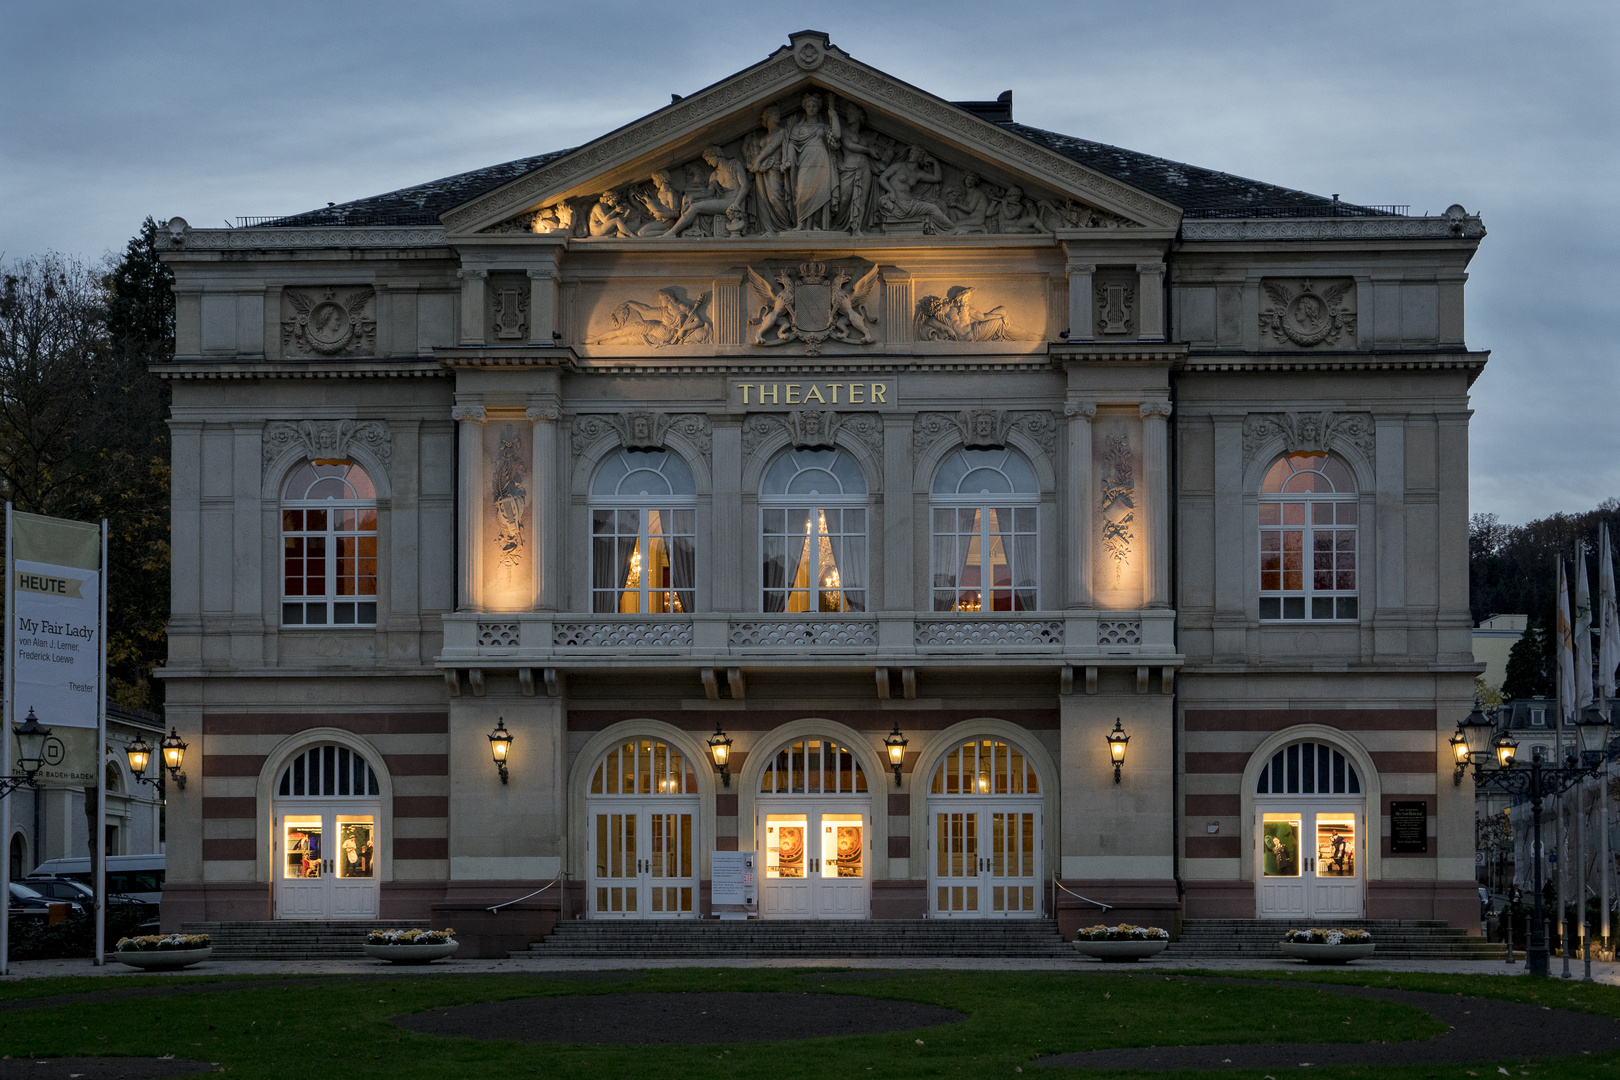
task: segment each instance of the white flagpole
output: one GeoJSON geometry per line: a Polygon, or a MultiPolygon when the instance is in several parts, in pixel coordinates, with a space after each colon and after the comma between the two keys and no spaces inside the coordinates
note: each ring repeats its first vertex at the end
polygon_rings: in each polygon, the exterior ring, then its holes
{"type": "Polygon", "coordinates": [[[1586,564],[1585,542],[1576,542],[1576,572],[1574,606],[1574,665],[1575,693],[1574,714],[1578,722],[1594,701],[1592,641],[1593,617],[1586,564]]]}
{"type": "MultiPolygon", "coordinates": [[[[14,628],[16,621],[13,591],[15,576],[13,569],[14,557],[12,503],[8,500],[5,505],[5,572],[4,601],[6,614],[4,672],[4,701],[0,713],[0,727],[4,728],[0,741],[0,776],[9,777],[12,772],[11,746],[14,731],[13,714],[15,661],[14,628]]],[[[0,975],[9,974],[9,927],[10,861],[9,857],[10,799],[0,797],[0,836],[6,837],[6,851],[0,861],[0,897],[4,897],[5,915],[0,918],[0,975]]],[[[38,836],[32,841],[38,845],[38,836]]]]}
{"type": "MultiPolygon", "coordinates": [[[[1600,526],[1599,568],[1600,632],[1598,683],[1605,718],[1611,718],[1610,703],[1615,696],[1616,687],[1615,674],[1620,665],[1620,598],[1617,598],[1610,538],[1606,523],[1600,526]]],[[[1610,909],[1611,905],[1611,884],[1614,868],[1610,829],[1609,786],[1610,782],[1608,757],[1606,753],[1600,779],[1599,847],[1601,862],[1601,931],[1608,948],[1613,951],[1610,909]]]]}
{"type": "MultiPolygon", "coordinates": [[[[1557,648],[1558,728],[1554,768],[1563,768],[1564,736],[1571,719],[1576,690],[1573,658],[1574,636],[1570,618],[1570,591],[1564,563],[1558,556],[1558,584],[1556,622],[1557,648]]],[[[1564,798],[1561,790],[1554,799],[1555,829],[1554,848],[1557,858],[1554,874],[1557,924],[1564,968],[1563,977],[1568,977],[1569,946],[1566,910],[1568,857],[1564,847],[1564,798]]]]}
{"type": "Polygon", "coordinates": [[[94,884],[96,913],[94,966],[104,966],[106,946],[106,848],[105,844],[106,812],[107,680],[108,598],[108,521],[103,519],[101,525],[100,626],[96,764],[96,831],[92,841],[99,855],[94,861],[96,871],[94,884]]]}

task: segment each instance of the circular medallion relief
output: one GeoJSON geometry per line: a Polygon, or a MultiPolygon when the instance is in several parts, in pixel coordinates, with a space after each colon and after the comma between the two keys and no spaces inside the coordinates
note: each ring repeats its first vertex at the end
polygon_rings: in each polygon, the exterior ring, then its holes
{"type": "Polygon", "coordinates": [[[306,332],[308,339],[316,350],[326,353],[334,353],[344,349],[353,335],[353,328],[347,308],[338,302],[329,299],[316,304],[309,312],[306,332]]]}
{"type": "Polygon", "coordinates": [[[1334,328],[1334,321],[1325,298],[1306,288],[1288,303],[1284,313],[1284,328],[1287,336],[1297,344],[1305,346],[1318,344],[1327,338],[1334,328]]]}
{"type": "Polygon", "coordinates": [[[805,70],[813,70],[820,67],[825,56],[825,50],[819,42],[811,40],[804,40],[799,43],[794,52],[794,58],[799,67],[805,70]]]}

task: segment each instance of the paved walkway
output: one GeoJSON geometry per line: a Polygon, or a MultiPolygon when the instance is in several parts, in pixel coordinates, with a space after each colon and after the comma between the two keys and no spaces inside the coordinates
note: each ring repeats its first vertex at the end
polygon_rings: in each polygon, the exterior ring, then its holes
{"type": "MultiPolygon", "coordinates": [[[[793,969],[836,968],[899,970],[1067,971],[1104,974],[1185,970],[1226,971],[1283,971],[1334,970],[1281,959],[1154,959],[1127,965],[1107,964],[1088,959],[972,958],[679,959],[551,958],[526,956],[518,959],[487,960],[454,958],[423,966],[397,966],[367,958],[308,961],[239,960],[205,961],[176,974],[191,976],[259,977],[283,975],[343,975],[404,976],[502,973],[535,974],[682,968],[770,968],[793,969]]],[[[1515,976],[1525,973],[1522,959],[1511,966],[1497,960],[1382,960],[1375,956],[1352,964],[1347,970],[1515,976]]],[[[111,978],[146,978],[145,973],[111,961],[99,969],[86,960],[14,961],[3,981],[70,976],[101,976],[111,978]]],[[[1620,963],[1592,962],[1593,981],[1620,986],[1620,963]]],[[[1571,978],[1581,980],[1583,965],[1571,959],[1571,978]]],[[[1553,957],[1553,978],[1560,977],[1562,958],[1553,957]]]]}

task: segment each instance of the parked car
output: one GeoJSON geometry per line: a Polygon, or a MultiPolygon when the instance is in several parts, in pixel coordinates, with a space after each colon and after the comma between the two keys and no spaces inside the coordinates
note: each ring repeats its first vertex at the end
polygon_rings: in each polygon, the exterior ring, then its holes
{"type": "Polygon", "coordinates": [[[32,888],[19,882],[11,882],[10,887],[10,910],[27,912],[48,910],[53,904],[67,904],[73,914],[81,913],[84,909],[82,905],[72,902],[52,899],[32,888]]]}
{"type": "MultiPolygon", "coordinates": [[[[121,895],[130,899],[154,905],[160,903],[165,873],[165,856],[161,854],[111,856],[106,859],[106,885],[109,895],[121,895]]],[[[65,878],[89,885],[92,878],[89,857],[52,859],[40,864],[28,876],[28,880],[65,878]]]]}
{"type": "MultiPolygon", "coordinates": [[[[94,902],[94,892],[92,886],[70,878],[51,878],[29,877],[20,882],[49,898],[60,901],[78,903],[90,908],[94,902]]],[[[109,905],[129,904],[142,902],[123,894],[109,891],[108,900],[109,905]]]]}

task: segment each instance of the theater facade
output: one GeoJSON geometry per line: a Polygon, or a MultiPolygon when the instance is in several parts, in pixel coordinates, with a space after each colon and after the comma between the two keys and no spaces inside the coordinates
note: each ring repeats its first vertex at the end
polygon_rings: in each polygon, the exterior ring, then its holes
{"type": "Polygon", "coordinates": [[[1487,358],[1464,343],[1464,280],[1484,227],[1459,205],[1429,218],[1295,191],[1022,125],[1010,99],[950,103],[864,64],[808,31],[762,61],[587,144],[291,217],[214,230],[172,220],[159,239],[177,282],[177,357],[160,368],[173,387],[173,609],[166,677],[169,719],[188,742],[189,785],[170,794],[165,926],[200,920],[382,918],[467,926],[494,905],[535,933],[554,919],[690,919],[712,915],[715,853],[753,852],[756,878],[740,911],[766,919],[1058,918],[1061,922],[1424,917],[1476,928],[1472,787],[1454,785],[1446,740],[1473,700],[1467,565],[1469,387],[1487,358]]]}

